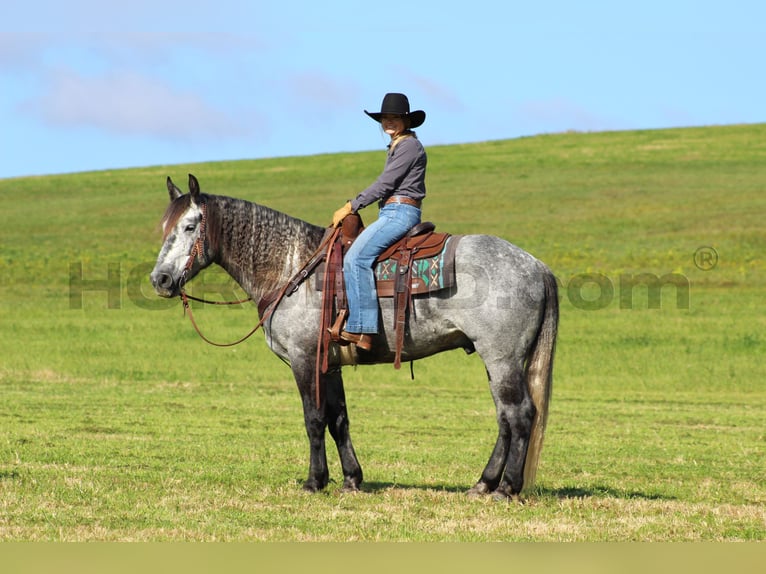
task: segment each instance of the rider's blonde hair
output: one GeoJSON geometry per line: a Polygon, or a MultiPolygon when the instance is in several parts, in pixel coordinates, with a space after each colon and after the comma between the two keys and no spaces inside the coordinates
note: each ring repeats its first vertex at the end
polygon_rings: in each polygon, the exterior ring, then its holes
{"type": "Polygon", "coordinates": [[[410,137],[415,137],[417,140],[417,136],[415,132],[406,128],[404,131],[393,139],[392,140],[389,146],[389,150],[391,151],[402,141],[410,137]]]}

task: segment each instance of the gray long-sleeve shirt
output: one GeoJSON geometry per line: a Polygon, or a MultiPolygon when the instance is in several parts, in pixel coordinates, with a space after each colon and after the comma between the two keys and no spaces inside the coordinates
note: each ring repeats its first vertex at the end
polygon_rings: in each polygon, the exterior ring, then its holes
{"type": "Polygon", "coordinates": [[[384,170],[374,183],[360,193],[351,201],[353,213],[377,200],[382,204],[394,194],[416,200],[421,200],[426,196],[425,178],[427,159],[426,153],[421,143],[415,136],[404,138],[395,145],[393,149],[389,149],[384,170]]]}

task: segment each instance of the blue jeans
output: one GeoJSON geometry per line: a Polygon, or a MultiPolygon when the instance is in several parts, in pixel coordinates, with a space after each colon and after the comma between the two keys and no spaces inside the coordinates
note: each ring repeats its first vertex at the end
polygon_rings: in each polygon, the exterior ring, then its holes
{"type": "Polygon", "coordinates": [[[386,204],[380,210],[378,219],[366,228],[353,243],[344,258],[344,273],[349,312],[345,330],[352,333],[377,333],[379,309],[373,270],[376,259],[383,251],[405,235],[413,226],[420,222],[421,210],[414,206],[398,203],[386,204]]]}

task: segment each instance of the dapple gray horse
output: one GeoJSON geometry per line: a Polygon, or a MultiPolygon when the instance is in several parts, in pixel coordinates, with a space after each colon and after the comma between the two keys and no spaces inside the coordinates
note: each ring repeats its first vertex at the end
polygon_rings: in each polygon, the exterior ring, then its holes
{"type": "MultiPolygon", "coordinates": [[[[430,294],[414,296],[402,358],[407,362],[456,348],[478,353],[485,364],[499,428],[496,443],[479,481],[467,492],[471,495],[493,494],[496,498],[514,498],[533,485],[545,428],[552,385],[553,358],[558,326],[558,300],[556,280],[547,267],[525,251],[500,238],[486,235],[466,235],[461,238],[455,254],[456,287],[430,294]]],[[[167,179],[171,202],[162,220],[164,240],[150,281],[161,297],[179,296],[184,284],[209,265],[219,264],[256,302],[288,283],[319,247],[326,229],[245,200],[201,193],[197,179],[189,175],[189,194],[185,194],[167,179]]],[[[337,446],[344,477],[343,490],[359,490],[363,475],[350,437],[341,366],[351,361],[358,364],[391,363],[394,357],[393,301],[380,299],[381,332],[374,337],[372,351],[355,350],[350,361],[335,354],[329,371],[317,378],[315,374],[321,307],[321,295],[312,279],[303,282],[295,293],[281,300],[263,326],[269,348],[290,365],[301,396],[310,448],[309,476],[303,487],[311,492],[323,489],[329,482],[324,433],[328,429],[337,446]],[[315,401],[316,380],[322,388],[320,404],[315,401]]]]}

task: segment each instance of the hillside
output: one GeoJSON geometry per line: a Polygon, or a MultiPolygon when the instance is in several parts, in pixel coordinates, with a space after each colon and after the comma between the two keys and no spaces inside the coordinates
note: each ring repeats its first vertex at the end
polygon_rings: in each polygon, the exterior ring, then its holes
{"type": "MultiPolygon", "coordinates": [[[[481,362],[459,351],[417,362],[415,381],[388,365],[344,370],[352,424],[371,490],[359,498],[333,493],[309,499],[297,492],[306,450],[302,414],[289,370],[269,352],[261,335],[234,349],[212,349],[197,338],[177,301],[159,300],[147,281],[161,242],[159,220],[167,203],[166,176],[185,188],[187,172],[196,174],[205,192],[242,197],[324,226],[336,208],[379,175],[384,152],[209,163],[0,180],[0,390],[0,421],[5,433],[0,445],[1,540],[30,540],[729,540],[764,539],[763,413],[766,406],[766,316],[763,312],[763,286],[766,281],[766,124],[648,131],[558,134],[457,146],[429,146],[428,196],[423,216],[447,232],[499,234],[549,264],[560,282],[561,314],[551,415],[535,502],[520,509],[471,503],[460,494],[476,480],[492,444],[494,415],[481,362]]],[[[251,307],[194,311],[208,335],[230,340],[247,332],[257,319],[251,307]]],[[[210,270],[197,283],[235,296],[235,289],[222,273],[210,270]]]]}

